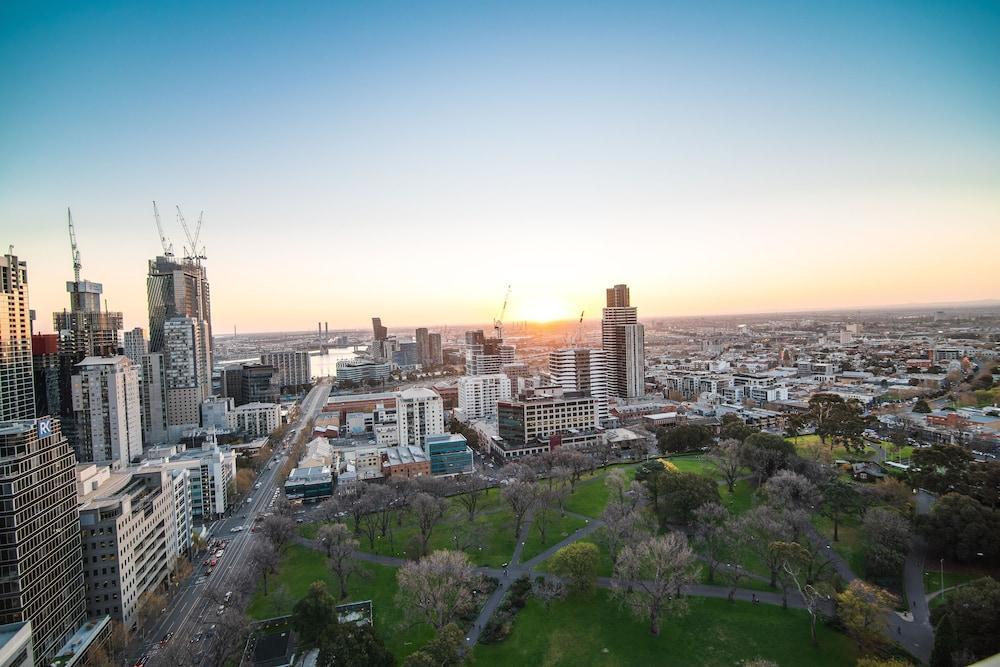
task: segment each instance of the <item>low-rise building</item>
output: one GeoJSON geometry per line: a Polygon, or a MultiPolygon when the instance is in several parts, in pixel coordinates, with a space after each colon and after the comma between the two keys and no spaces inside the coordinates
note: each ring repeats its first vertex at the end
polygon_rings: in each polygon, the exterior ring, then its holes
{"type": "Polygon", "coordinates": [[[231,427],[235,430],[253,438],[260,437],[265,437],[278,428],[281,422],[281,406],[276,403],[249,403],[236,407],[231,413],[231,427]]]}
{"type": "Polygon", "coordinates": [[[427,436],[425,440],[425,448],[430,460],[430,472],[434,475],[442,475],[449,476],[474,472],[473,453],[464,436],[460,434],[436,434],[427,436]]]}
{"type": "Polygon", "coordinates": [[[34,667],[35,663],[30,620],[0,625],[0,667],[34,667]]]}
{"type": "Polygon", "coordinates": [[[284,484],[284,494],[290,500],[300,500],[306,502],[312,502],[322,500],[331,497],[335,486],[336,478],[330,466],[326,465],[318,466],[296,467],[290,473],[284,484]]]}
{"type": "Polygon", "coordinates": [[[359,359],[342,360],[337,362],[336,377],[338,381],[348,381],[356,383],[361,383],[367,381],[380,382],[388,379],[391,372],[391,364],[386,361],[375,361],[370,359],[358,358],[359,359]]]}
{"type": "Polygon", "coordinates": [[[384,477],[401,477],[410,478],[431,475],[431,463],[429,458],[420,447],[412,446],[395,446],[382,449],[382,469],[384,477]]]}
{"type": "Polygon", "coordinates": [[[219,448],[215,442],[211,436],[202,448],[189,450],[165,457],[145,460],[140,465],[140,470],[148,468],[162,468],[166,470],[187,470],[189,474],[190,492],[190,511],[193,522],[205,522],[224,515],[229,507],[229,498],[228,491],[230,484],[234,483],[236,471],[236,454],[227,448],[219,448]]]}

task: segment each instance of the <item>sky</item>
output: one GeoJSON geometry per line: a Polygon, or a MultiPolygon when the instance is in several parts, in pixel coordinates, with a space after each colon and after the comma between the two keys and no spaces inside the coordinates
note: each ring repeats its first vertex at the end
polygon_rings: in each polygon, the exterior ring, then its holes
{"type": "Polygon", "coordinates": [[[606,286],[627,282],[641,317],[781,311],[1000,298],[1000,4],[951,2],[384,2],[4,3],[0,7],[0,244],[28,262],[31,306],[39,313],[38,330],[51,331],[51,312],[66,307],[65,281],[73,278],[65,208],[72,207],[85,278],[103,283],[110,309],[124,311],[126,326],[146,326],[146,261],[161,251],[151,209],[156,199],[175,249],[187,243],[174,215],[177,204],[191,223],[201,210],[216,332],[310,329],[321,319],[334,328],[366,326],[373,314],[391,326],[486,322],[496,315],[511,284],[508,320],[599,317],[606,286]]]}

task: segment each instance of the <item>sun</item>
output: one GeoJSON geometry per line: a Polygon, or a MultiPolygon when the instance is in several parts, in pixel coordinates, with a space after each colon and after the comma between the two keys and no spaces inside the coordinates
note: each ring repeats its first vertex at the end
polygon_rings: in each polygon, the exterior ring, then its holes
{"type": "Polygon", "coordinates": [[[515,308],[515,316],[507,319],[545,323],[572,318],[572,309],[569,304],[557,298],[545,297],[533,297],[526,300],[515,308]]]}

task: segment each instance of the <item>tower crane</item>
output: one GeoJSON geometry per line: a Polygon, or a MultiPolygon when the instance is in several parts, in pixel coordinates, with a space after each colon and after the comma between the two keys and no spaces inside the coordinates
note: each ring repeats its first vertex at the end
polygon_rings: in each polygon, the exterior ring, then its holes
{"type": "Polygon", "coordinates": [[[200,263],[200,260],[206,259],[204,246],[199,253],[197,246],[203,221],[203,211],[200,212],[197,224],[193,236],[191,233],[178,204],[177,209],[177,216],[181,224],[190,246],[184,250],[190,253],[184,257],[186,259],[193,260],[200,263]]]}
{"type": "Polygon", "coordinates": [[[73,263],[74,279],[76,283],[80,283],[80,276],[82,265],[81,258],[76,239],[74,226],[70,207],[67,208],[69,233],[71,244],[71,251],[73,263]]]}
{"type": "Polygon", "coordinates": [[[172,243],[167,238],[164,233],[157,205],[155,201],[153,201],[153,207],[154,217],[158,233],[165,257],[173,257],[174,255],[172,243]]]}
{"type": "Polygon", "coordinates": [[[585,311],[582,310],[580,314],[576,334],[573,340],[573,347],[576,347],[582,337],[583,327],[583,320],[585,311]]]}
{"type": "Polygon", "coordinates": [[[511,285],[507,284],[504,300],[498,317],[493,322],[495,334],[497,339],[502,340],[502,334],[503,322],[511,291],[511,285]]]}

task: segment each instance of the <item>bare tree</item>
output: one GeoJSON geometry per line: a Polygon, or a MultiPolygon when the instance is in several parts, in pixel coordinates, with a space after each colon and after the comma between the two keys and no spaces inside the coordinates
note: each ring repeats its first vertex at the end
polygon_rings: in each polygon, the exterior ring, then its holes
{"type": "Polygon", "coordinates": [[[653,520],[650,514],[644,511],[641,504],[635,505],[631,504],[631,498],[626,497],[626,502],[612,501],[606,506],[602,516],[604,523],[604,536],[612,561],[616,560],[620,549],[624,546],[634,544],[653,534],[655,527],[653,520]]]}
{"type": "Polygon", "coordinates": [[[543,604],[547,610],[554,601],[564,597],[566,590],[565,586],[561,580],[557,579],[548,579],[540,576],[533,584],[533,593],[543,604]]]}
{"type": "Polygon", "coordinates": [[[228,658],[237,650],[242,650],[249,627],[249,622],[242,613],[230,607],[221,615],[215,624],[216,628],[215,636],[207,640],[208,646],[206,653],[209,664],[220,665],[225,664],[228,658]]]}
{"type": "Polygon", "coordinates": [[[736,529],[743,537],[743,541],[764,565],[769,569],[771,587],[777,587],[782,558],[780,554],[771,549],[771,543],[778,541],[792,541],[794,537],[788,513],[767,505],[759,505],[742,516],[736,529]]]}
{"type": "Polygon", "coordinates": [[[612,470],[605,476],[604,484],[608,488],[610,495],[620,503],[625,504],[625,493],[629,490],[631,483],[628,475],[625,470],[619,467],[612,470]]]}
{"type": "Polygon", "coordinates": [[[594,470],[594,460],[589,456],[581,452],[574,450],[559,450],[556,454],[556,459],[559,465],[568,468],[571,472],[570,481],[571,493],[575,491],[575,485],[586,471],[594,470]]]}
{"type": "Polygon", "coordinates": [[[534,516],[534,526],[538,530],[540,539],[543,544],[546,543],[547,533],[555,514],[557,510],[561,510],[563,501],[566,496],[565,488],[557,487],[546,489],[538,489],[536,508],[534,516]]]}
{"type": "Polygon", "coordinates": [[[474,591],[481,580],[466,556],[462,551],[436,551],[420,560],[404,564],[397,573],[398,590],[397,603],[402,607],[411,611],[437,630],[457,620],[474,608],[475,600],[474,591]]]}
{"type": "Polygon", "coordinates": [[[503,489],[502,496],[510,507],[515,521],[515,539],[519,538],[524,519],[527,514],[536,503],[538,495],[537,488],[533,482],[514,481],[503,489]]]}
{"type": "Polygon", "coordinates": [[[476,473],[465,477],[460,484],[460,495],[456,496],[459,503],[465,508],[470,522],[474,521],[479,505],[480,501],[485,495],[489,488],[488,481],[476,473]]]}
{"type": "Polygon", "coordinates": [[[672,532],[667,534],[654,537],[632,546],[626,546],[620,553],[616,562],[612,582],[612,595],[618,599],[636,616],[648,619],[651,633],[656,636],[660,635],[660,619],[664,613],[682,613],[685,608],[685,602],[679,595],[681,587],[694,581],[697,573],[695,556],[682,533],[672,532]]]}
{"type": "Polygon", "coordinates": [[[830,596],[822,587],[809,581],[808,576],[812,556],[802,545],[795,543],[788,543],[776,542],[772,547],[781,557],[781,566],[783,574],[793,583],[803,601],[806,610],[810,617],[810,633],[813,646],[817,645],[816,628],[816,623],[822,611],[822,604],[824,600],[829,600],[830,596]]]}
{"type": "Polygon", "coordinates": [[[165,610],[167,603],[167,599],[161,592],[154,590],[148,590],[140,596],[137,607],[138,622],[142,637],[144,640],[148,631],[165,610]]]}
{"type": "Polygon", "coordinates": [[[527,465],[515,461],[504,465],[499,471],[500,478],[506,480],[528,482],[534,481],[536,477],[535,472],[527,465]]]}
{"type": "Polygon", "coordinates": [[[254,545],[250,554],[250,562],[260,573],[263,579],[264,587],[264,595],[268,595],[268,576],[275,572],[281,560],[280,554],[271,541],[258,541],[254,545]]]}
{"type": "Polygon", "coordinates": [[[711,502],[703,505],[694,511],[694,533],[693,540],[700,548],[700,552],[708,566],[708,584],[715,583],[715,573],[722,563],[729,558],[733,550],[733,537],[730,532],[731,528],[729,524],[730,515],[727,509],[719,503],[711,502]]]}
{"type": "Polygon", "coordinates": [[[340,499],[335,497],[331,497],[318,505],[314,513],[316,520],[320,522],[332,522],[338,519],[338,515],[343,509],[340,499]]]}
{"type": "Polygon", "coordinates": [[[740,476],[742,461],[741,442],[735,439],[727,439],[722,441],[710,450],[707,458],[712,461],[722,474],[730,493],[735,492],[735,485],[740,476]]]}
{"type": "Polygon", "coordinates": [[[112,621],[107,646],[109,657],[114,665],[120,664],[124,661],[124,656],[129,640],[129,631],[121,621],[112,621]]]}
{"type": "Polygon", "coordinates": [[[791,510],[800,509],[804,510],[816,507],[820,501],[820,495],[815,486],[803,476],[788,470],[780,470],[764,484],[764,492],[768,503],[775,507],[786,508],[791,510]]]}
{"type": "Polygon", "coordinates": [[[414,497],[410,504],[419,532],[419,547],[421,556],[427,553],[428,545],[434,528],[444,516],[446,505],[443,500],[426,493],[421,492],[414,497]]]}
{"type": "Polygon", "coordinates": [[[275,514],[277,515],[265,518],[261,525],[261,534],[274,546],[275,550],[280,552],[285,545],[289,543],[296,533],[296,522],[288,516],[275,514]]]}
{"type": "Polygon", "coordinates": [[[337,576],[341,599],[346,598],[348,594],[348,585],[350,576],[359,570],[359,566],[353,557],[354,551],[358,548],[359,544],[348,527],[341,523],[322,526],[319,530],[317,537],[327,558],[330,569],[337,576]]]}

